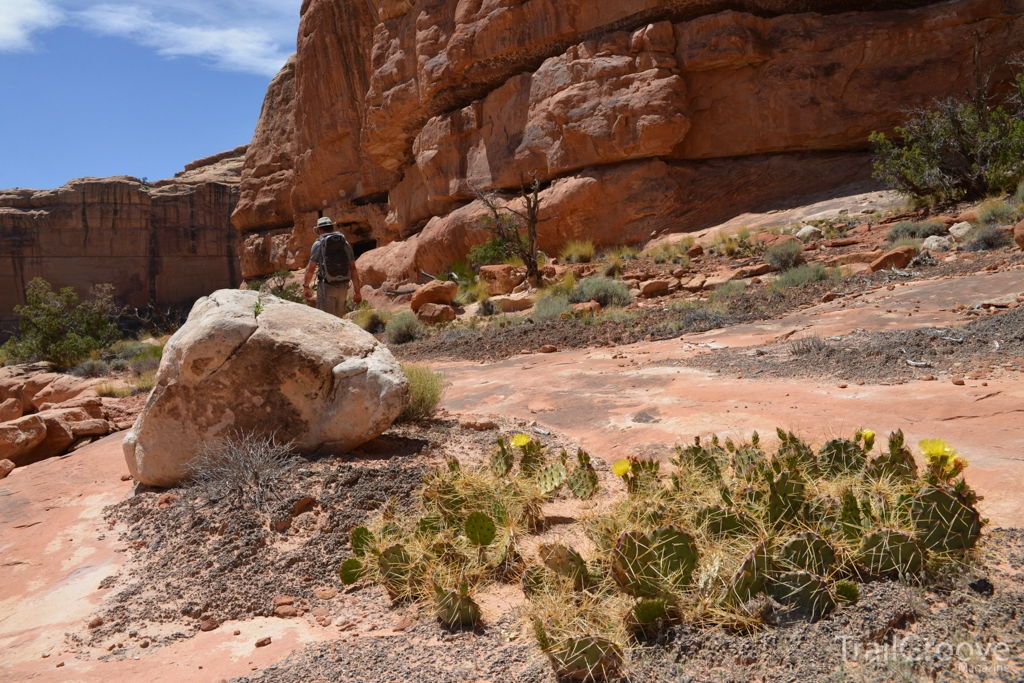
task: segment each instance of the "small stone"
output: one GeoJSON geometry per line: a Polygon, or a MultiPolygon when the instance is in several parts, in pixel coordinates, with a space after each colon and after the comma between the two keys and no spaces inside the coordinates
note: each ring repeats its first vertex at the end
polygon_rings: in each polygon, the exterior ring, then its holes
{"type": "Polygon", "coordinates": [[[133,477],[129,474],[122,474],[120,478],[121,481],[131,481],[133,477]]]}
{"type": "Polygon", "coordinates": [[[544,345],[539,349],[540,353],[547,354],[553,353],[557,352],[557,348],[553,345],[544,345]]]}
{"type": "Polygon", "coordinates": [[[101,617],[97,616],[92,619],[88,624],[88,628],[93,629],[98,628],[103,625],[104,621],[101,617]]]}
{"type": "Polygon", "coordinates": [[[283,605],[276,608],[274,611],[275,616],[282,618],[290,618],[298,615],[298,611],[293,605],[283,605]]]}
{"type": "Polygon", "coordinates": [[[164,493],[159,497],[157,502],[159,509],[165,509],[173,506],[178,498],[177,494],[169,493],[164,493]]]}
{"type": "Polygon", "coordinates": [[[15,463],[8,459],[0,460],[0,479],[6,478],[16,467],[15,463]]]}
{"type": "Polygon", "coordinates": [[[459,423],[461,428],[476,431],[486,431],[498,429],[498,425],[494,420],[477,416],[467,416],[460,419],[459,423]]]}
{"type": "Polygon", "coordinates": [[[200,624],[200,630],[203,632],[208,632],[216,629],[222,624],[216,617],[209,616],[201,619],[200,624]]]}
{"type": "Polygon", "coordinates": [[[277,607],[288,605],[294,605],[294,598],[290,596],[282,594],[275,597],[272,603],[277,607]]]}
{"type": "Polygon", "coordinates": [[[821,303],[827,303],[836,300],[836,294],[831,291],[822,296],[821,303]]]}
{"type": "Polygon", "coordinates": [[[926,375],[928,376],[921,377],[920,380],[923,381],[936,381],[936,377],[932,375],[926,375]]]}
{"type": "Polygon", "coordinates": [[[523,355],[528,355],[532,353],[532,351],[528,349],[522,349],[520,353],[523,355]]]}
{"type": "Polygon", "coordinates": [[[411,626],[413,622],[407,617],[404,617],[391,629],[396,632],[403,632],[411,626]]]}
{"type": "Polygon", "coordinates": [[[256,648],[266,647],[272,643],[272,638],[268,636],[257,640],[255,644],[256,648]]]}
{"type": "Polygon", "coordinates": [[[965,381],[963,377],[959,376],[954,376],[951,383],[957,386],[963,386],[965,385],[965,381]]]}
{"type": "Polygon", "coordinates": [[[233,635],[237,636],[241,635],[241,631],[237,629],[233,632],[233,635]]]}
{"type": "Polygon", "coordinates": [[[55,665],[55,668],[61,668],[65,666],[65,664],[64,662],[60,662],[55,665]]]}
{"type": "Polygon", "coordinates": [[[322,600],[330,600],[337,596],[337,590],[333,588],[327,588],[325,589],[315,589],[314,592],[317,597],[322,600]]]}
{"type": "Polygon", "coordinates": [[[862,380],[860,380],[855,383],[858,386],[862,386],[866,383],[862,380]]]}
{"type": "Polygon", "coordinates": [[[143,640],[140,644],[140,648],[145,649],[149,647],[150,643],[148,640],[143,640]]]}
{"type": "Polygon", "coordinates": [[[51,655],[52,654],[48,652],[44,652],[43,654],[42,652],[42,658],[49,658],[51,655]]]}
{"type": "Polygon", "coordinates": [[[844,389],[848,387],[848,384],[844,382],[843,383],[839,383],[837,386],[841,389],[844,389]]]}

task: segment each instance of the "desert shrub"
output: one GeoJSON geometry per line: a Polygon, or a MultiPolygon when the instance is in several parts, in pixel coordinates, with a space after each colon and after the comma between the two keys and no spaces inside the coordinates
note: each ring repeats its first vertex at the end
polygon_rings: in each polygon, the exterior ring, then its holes
{"type": "Polygon", "coordinates": [[[787,271],[775,279],[773,283],[780,287],[785,288],[797,286],[824,281],[830,277],[830,273],[824,266],[818,265],[803,265],[787,271]]]}
{"type": "Polygon", "coordinates": [[[479,317],[488,317],[497,315],[502,312],[494,302],[488,298],[480,299],[476,315],[479,317]]]}
{"type": "Polygon", "coordinates": [[[720,285],[713,290],[711,297],[712,302],[719,303],[733,299],[742,295],[746,289],[746,284],[741,280],[731,280],[720,285]]]}
{"type": "Polygon", "coordinates": [[[288,282],[292,275],[291,271],[284,269],[271,275],[264,280],[254,280],[249,283],[249,288],[267,292],[273,296],[292,302],[305,304],[305,300],[302,294],[302,287],[300,283],[295,281],[288,282]]]}
{"type": "Polygon", "coordinates": [[[353,322],[366,331],[372,334],[377,334],[385,331],[387,325],[393,315],[390,311],[372,308],[367,306],[357,310],[354,317],[352,318],[353,322]]]}
{"type": "Polygon", "coordinates": [[[204,444],[204,452],[189,465],[190,485],[198,489],[202,496],[211,501],[225,501],[236,507],[267,510],[270,502],[280,497],[280,492],[288,490],[286,474],[292,463],[293,443],[279,444],[274,435],[262,435],[255,432],[239,433],[220,442],[204,444]]]}
{"type": "Polygon", "coordinates": [[[108,398],[124,398],[133,395],[133,387],[129,385],[119,385],[111,383],[105,383],[99,385],[94,388],[98,396],[108,398]]]}
{"type": "Polygon", "coordinates": [[[896,240],[891,243],[890,248],[894,249],[907,246],[914,248],[916,253],[920,253],[923,246],[922,240],[917,239],[910,237],[904,237],[896,240]]]}
{"type": "Polygon", "coordinates": [[[410,390],[410,404],[398,419],[402,422],[417,422],[431,419],[436,413],[438,407],[443,399],[446,389],[445,377],[439,372],[433,372],[427,365],[403,364],[402,368],[409,382],[410,390]]]}
{"type": "Polygon", "coordinates": [[[564,313],[570,310],[569,297],[559,294],[541,297],[537,302],[531,317],[538,322],[553,320],[558,318],[564,313]]]}
{"type": "Polygon", "coordinates": [[[689,266],[690,260],[687,254],[688,249],[692,246],[692,238],[688,238],[690,239],[674,243],[663,243],[642,253],[653,260],[656,264],[674,263],[681,264],[685,262],[685,267],[689,266]]]}
{"type": "Polygon", "coordinates": [[[78,364],[71,370],[70,374],[81,377],[88,378],[95,378],[104,376],[108,373],[110,368],[106,362],[100,359],[89,359],[78,364]]]}
{"type": "Polygon", "coordinates": [[[790,346],[790,352],[793,356],[800,357],[808,357],[823,358],[831,356],[835,350],[833,346],[826,341],[817,336],[808,336],[793,341],[790,346]]]}
{"type": "Polygon", "coordinates": [[[567,298],[571,297],[577,288],[577,284],[574,272],[568,269],[563,275],[561,279],[546,287],[546,294],[553,296],[562,296],[567,298]]]}
{"type": "Polygon", "coordinates": [[[130,361],[152,345],[138,341],[127,339],[129,340],[119,340],[100,353],[102,358],[110,362],[118,360],[130,361]]]}
{"type": "Polygon", "coordinates": [[[411,342],[418,338],[420,331],[420,324],[415,315],[410,311],[404,311],[392,317],[386,326],[385,331],[390,342],[394,344],[403,344],[411,342]]]}
{"type": "MultiPolygon", "coordinates": [[[[978,77],[974,102],[952,99],[935,103],[933,109],[917,111],[903,127],[897,127],[893,140],[880,132],[871,135],[875,156],[874,172],[876,177],[900,191],[919,199],[931,201],[972,200],[1013,190],[1024,176],[1024,74],[1016,74],[1013,97],[997,106],[989,96],[987,80],[978,77]]],[[[979,51],[976,49],[976,73],[980,73],[979,51]]]]}
{"type": "Polygon", "coordinates": [[[595,249],[593,242],[589,240],[571,240],[565,244],[559,254],[560,258],[567,263],[589,263],[594,259],[595,249]]]}
{"type": "Polygon", "coordinates": [[[804,264],[806,262],[802,245],[798,242],[792,240],[768,249],[762,259],[778,271],[784,272],[804,264]]]}
{"type": "Polygon", "coordinates": [[[1019,203],[1024,204],[1024,181],[1021,181],[1018,185],[1016,191],[1014,195],[1014,200],[1019,203]]]}
{"type": "Polygon", "coordinates": [[[114,372],[123,372],[127,371],[130,367],[130,363],[126,360],[121,358],[116,358],[111,360],[108,365],[110,370],[114,372]]]}
{"type": "Polygon", "coordinates": [[[1021,214],[1019,208],[1002,199],[989,199],[982,203],[978,208],[979,222],[984,226],[997,227],[1016,223],[1021,214]]]}
{"type": "Polygon", "coordinates": [[[112,297],[113,285],[98,285],[93,288],[91,299],[80,301],[73,287],[66,287],[55,293],[47,281],[37,277],[26,287],[26,304],[14,308],[19,321],[19,332],[0,348],[0,353],[6,362],[50,361],[60,368],[67,368],[114,343],[122,335],[114,321],[116,312],[112,297]]]}
{"type": "Polygon", "coordinates": [[[141,376],[150,373],[154,373],[159,367],[163,352],[163,346],[143,345],[145,348],[138,353],[131,359],[129,364],[134,374],[141,376]]]}
{"type": "Polygon", "coordinates": [[[888,234],[887,239],[891,242],[895,242],[901,239],[909,238],[922,240],[932,236],[948,236],[949,231],[945,223],[941,221],[930,221],[925,223],[905,222],[898,223],[891,228],[888,234]]]}
{"type": "Polygon", "coordinates": [[[570,303],[584,303],[596,300],[603,308],[614,306],[627,306],[633,301],[626,283],[599,276],[592,276],[581,281],[569,298],[570,303]]]}
{"type": "Polygon", "coordinates": [[[640,252],[636,247],[630,246],[621,246],[613,249],[609,250],[604,253],[604,258],[608,259],[617,258],[624,262],[627,261],[634,260],[639,257],[640,252]]]}
{"type": "Polygon", "coordinates": [[[1012,238],[1010,232],[1000,227],[989,226],[976,231],[968,243],[967,247],[969,251],[990,251],[999,249],[1012,245],[1012,238]]]}
{"type": "Polygon", "coordinates": [[[156,383],[156,371],[146,371],[128,380],[128,385],[130,386],[132,395],[151,392],[156,383]]]}
{"type": "Polygon", "coordinates": [[[725,327],[728,323],[728,319],[721,314],[703,309],[698,309],[683,316],[681,323],[682,328],[690,332],[702,332],[725,327]]]}

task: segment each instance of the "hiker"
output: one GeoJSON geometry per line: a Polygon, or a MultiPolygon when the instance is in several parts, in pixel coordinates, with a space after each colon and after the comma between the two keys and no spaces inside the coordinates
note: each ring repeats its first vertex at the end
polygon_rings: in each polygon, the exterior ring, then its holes
{"type": "Polygon", "coordinates": [[[344,235],[335,231],[335,225],[329,217],[323,217],[318,220],[317,229],[320,235],[312,247],[310,261],[306,269],[303,294],[307,302],[313,303],[310,286],[315,271],[318,275],[317,289],[315,304],[318,309],[343,318],[347,312],[347,303],[350,281],[353,287],[354,302],[357,306],[362,300],[361,289],[352,248],[344,235]]]}

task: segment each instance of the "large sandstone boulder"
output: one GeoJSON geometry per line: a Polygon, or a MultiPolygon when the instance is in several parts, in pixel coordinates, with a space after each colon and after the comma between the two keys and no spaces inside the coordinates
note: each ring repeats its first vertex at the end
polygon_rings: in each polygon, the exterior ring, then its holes
{"type": "Polygon", "coordinates": [[[443,306],[447,306],[451,305],[458,293],[458,284],[454,282],[434,280],[419,288],[413,295],[410,306],[413,311],[418,312],[424,305],[433,304],[443,306]]]}
{"type": "Polygon", "coordinates": [[[305,306],[263,296],[261,313],[255,315],[258,293],[251,291],[222,290],[196,302],[185,325],[167,343],[155,385],[144,410],[123,442],[128,469],[136,480],[152,486],[170,486],[188,477],[190,463],[203,452],[204,444],[221,441],[243,432],[274,433],[279,442],[293,441],[298,453],[310,453],[325,445],[338,450],[349,450],[383,433],[408,405],[408,384],[400,366],[388,350],[355,324],[305,306]]]}
{"type": "Polygon", "coordinates": [[[870,264],[870,272],[877,272],[881,270],[896,269],[903,269],[907,267],[917,254],[917,250],[912,246],[902,246],[891,250],[870,264]]]}
{"type": "Polygon", "coordinates": [[[43,418],[38,415],[31,415],[13,421],[0,424],[0,459],[10,460],[19,466],[27,464],[25,456],[30,453],[47,438],[47,426],[43,418]]]}
{"type": "Polygon", "coordinates": [[[1016,244],[1022,249],[1024,249],[1024,221],[1022,221],[1016,225],[1013,233],[1016,244]]]}

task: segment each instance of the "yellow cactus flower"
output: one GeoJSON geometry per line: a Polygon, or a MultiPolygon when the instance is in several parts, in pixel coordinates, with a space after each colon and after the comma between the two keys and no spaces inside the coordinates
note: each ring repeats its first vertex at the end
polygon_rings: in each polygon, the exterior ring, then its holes
{"type": "Polygon", "coordinates": [[[953,449],[942,439],[927,439],[919,442],[919,446],[923,454],[929,458],[934,458],[940,456],[949,456],[956,457],[957,452],[953,449]]]}
{"type": "Polygon", "coordinates": [[[531,440],[530,436],[524,433],[519,433],[513,437],[512,441],[512,445],[519,448],[523,448],[529,444],[531,440]]]}
{"type": "Polygon", "coordinates": [[[626,458],[615,462],[612,466],[612,471],[615,476],[622,477],[629,473],[631,469],[631,463],[626,458]]]}
{"type": "Polygon", "coordinates": [[[961,474],[968,465],[967,459],[960,456],[958,452],[941,439],[930,439],[919,442],[919,446],[931,471],[936,475],[945,479],[951,479],[961,474]]]}

